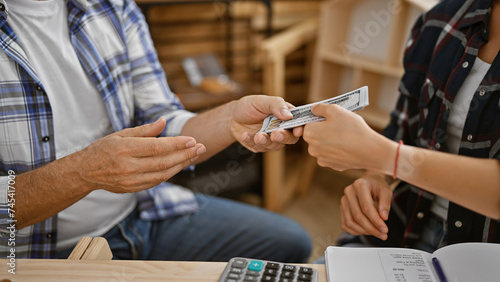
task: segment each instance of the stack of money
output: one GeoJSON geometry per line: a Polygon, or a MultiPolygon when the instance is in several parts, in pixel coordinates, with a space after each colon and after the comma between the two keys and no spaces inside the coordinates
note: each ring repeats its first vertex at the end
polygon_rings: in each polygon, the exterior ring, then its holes
{"type": "Polygon", "coordinates": [[[269,133],[278,129],[288,129],[304,125],[308,123],[325,120],[325,118],[316,116],[311,112],[311,106],[322,103],[327,104],[336,104],[348,110],[353,111],[361,110],[369,104],[368,91],[368,87],[364,86],[351,92],[321,101],[305,105],[290,109],[293,116],[292,120],[283,121],[272,115],[268,117],[264,120],[262,128],[259,132],[269,133]]]}

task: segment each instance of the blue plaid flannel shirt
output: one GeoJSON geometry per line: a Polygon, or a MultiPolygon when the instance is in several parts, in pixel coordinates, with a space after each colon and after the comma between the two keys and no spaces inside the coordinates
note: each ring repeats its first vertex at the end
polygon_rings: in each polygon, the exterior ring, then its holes
{"type": "MultiPolygon", "coordinates": [[[[143,15],[133,0],[69,0],[67,6],[71,42],[82,65],[95,84],[102,97],[114,130],[118,131],[130,127],[152,122],[163,116],[168,122],[162,136],[172,136],[179,135],[183,125],[193,114],[184,110],[180,102],[168,87],[164,72],[159,62],[143,15]],[[102,44],[100,40],[106,40],[106,44],[102,44]]],[[[56,156],[54,143],[51,107],[43,86],[25,54],[8,22],[8,7],[3,0],[0,0],[0,103],[0,257],[6,257],[12,247],[9,243],[11,223],[9,200],[15,197],[8,185],[13,173],[18,174],[38,168],[55,160],[56,156]]],[[[164,183],[156,187],[138,193],[138,207],[143,219],[154,220],[194,212],[198,207],[192,192],[169,183],[164,183]]],[[[15,242],[15,258],[56,258],[57,226],[57,215],[44,221],[16,231],[15,242]]]]}

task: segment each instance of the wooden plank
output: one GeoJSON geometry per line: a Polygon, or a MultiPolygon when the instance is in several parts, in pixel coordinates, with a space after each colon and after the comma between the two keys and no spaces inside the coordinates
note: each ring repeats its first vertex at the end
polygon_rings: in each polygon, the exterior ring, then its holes
{"type": "Polygon", "coordinates": [[[279,58],[284,57],[296,50],[300,47],[312,41],[316,36],[317,31],[318,27],[318,19],[315,18],[302,22],[271,38],[262,42],[261,49],[267,54],[266,58],[270,60],[276,60],[279,58]]]}
{"type": "Polygon", "coordinates": [[[387,65],[382,62],[375,61],[371,59],[352,56],[348,58],[338,53],[327,50],[320,53],[319,55],[322,59],[327,61],[345,66],[350,66],[364,69],[370,71],[379,73],[384,75],[398,78],[402,77],[404,71],[402,66],[393,66],[387,65]]]}
{"type": "Polygon", "coordinates": [[[400,43],[407,40],[407,36],[405,32],[407,28],[407,19],[409,15],[409,4],[402,0],[398,0],[401,7],[401,12],[394,14],[392,19],[391,28],[388,47],[386,51],[387,64],[394,66],[402,66],[403,53],[403,49],[404,45],[400,43]]]}
{"type": "Polygon", "coordinates": [[[92,240],[92,238],[87,236],[83,236],[85,237],[82,237],[74,248],[70,255],[69,255],[67,259],[72,260],[80,260],[89,246],[92,240]]]}
{"type": "MultiPolygon", "coordinates": [[[[181,281],[188,282],[211,281],[217,281],[228,263],[222,262],[192,262],[123,260],[95,261],[83,261],[52,259],[16,259],[16,274],[8,277],[12,282],[24,281],[53,282],[71,281],[76,282],[101,281],[181,281]]],[[[326,282],[326,270],[324,264],[301,264],[301,266],[314,268],[318,271],[319,277],[318,282],[326,282]]],[[[8,259],[0,259],[0,263],[4,265],[3,270],[7,273],[8,259]]]]}
{"type": "MultiPolygon", "coordinates": [[[[150,30],[155,43],[162,42],[171,42],[211,38],[225,39],[227,34],[226,23],[222,22],[213,22],[201,23],[198,22],[194,23],[179,24],[173,25],[165,24],[151,25],[150,30]]],[[[235,20],[232,27],[233,37],[246,37],[250,35],[250,25],[249,21],[243,20],[235,20]]]]}
{"type": "Polygon", "coordinates": [[[154,6],[149,9],[148,20],[152,24],[187,21],[200,21],[207,20],[220,21],[224,20],[225,14],[225,4],[214,2],[211,3],[191,5],[193,4],[161,6],[154,6]]]}
{"type": "MultiPolygon", "coordinates": [[[[222,55],[226,48],[226,43],[222,41],[206,41],[202,42],[192,42],[188,43],[170,44],[162,45],[155,46],[157,50],[159,56],[161,60],[169,58],[184,57],[197,54],[216,53],[220,52],[222,55]]],[[[235,41],[232,45],[234,54],[240,52],[245,53],[250,51],[250,47],[247,41],[243,40],[239,41],[235,41]]]]}
{"type": "MultiPolygon", "coordinates": [[[[170,59],[161,59],[162,65],[167,74],[173,75],[181,73],[182,74],[186,74],[182,65],[182,58],[172,58],[170,59]]],[[[249,61],[250,59],[247,54],[243,53],[238,53],[232,58],[232,62],[233,70],[237,71],[241,71],[243,70],[247,71],[251,71],[249,61]]],[[[225,66],[226,60],[222,57],[224,54],[213,54],[220,58],[219,62],[221,66],[225,66]]]]}
{"type": "Polygon", "coordinates": [[[89,246],[86,251],[83,255],[81,259],[84,260],[111,260],[113,256],[106,239],[102,237],[94,237],[91,242],[89,246]]]}
{"type": "Polygon", "coordinates": [[[93,238],[86,236],[81,238],[69,256],[67,260],[111,260],[113,256],[106,239],[102,237],[97,237],[93,238]]]}

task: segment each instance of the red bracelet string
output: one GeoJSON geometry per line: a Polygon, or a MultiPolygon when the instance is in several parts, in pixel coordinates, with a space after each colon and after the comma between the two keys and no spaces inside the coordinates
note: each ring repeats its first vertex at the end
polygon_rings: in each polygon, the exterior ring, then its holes
{"type": "Polygon", "coordinates": [[[397,177],[398,160],[399,159],[400,151],[401,146],[403,145],[403,141],[401,139],[398,144],[396,155],[395,162],[393,177],[395,180],[397,177]]]}

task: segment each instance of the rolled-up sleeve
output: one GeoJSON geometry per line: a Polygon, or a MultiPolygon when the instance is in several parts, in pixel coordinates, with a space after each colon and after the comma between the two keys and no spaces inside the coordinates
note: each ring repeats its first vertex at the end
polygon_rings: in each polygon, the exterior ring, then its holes
{"type": "Polygon", "coordinates": [[[128,53],[131,64],[131,75],[134,99],[136,110],[135,114],[136,124],[150,123],[155,121],[160,118],[166,119],[167,125],[162,136],[178,136],[186,122],[196,114],[185,110],[182,104],[178,98],[171,90],[168,85],[166,76],[158,57],[157,53],[150,35],[148,26],[141,11],[133,1],[126,0],[124,10],[125,32],[126,32],[128,53]]]}

